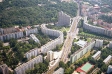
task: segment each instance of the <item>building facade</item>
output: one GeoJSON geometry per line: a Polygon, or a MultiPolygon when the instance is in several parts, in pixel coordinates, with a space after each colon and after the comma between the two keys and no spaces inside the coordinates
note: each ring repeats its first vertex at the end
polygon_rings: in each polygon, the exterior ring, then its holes
{"type": "Polygon", "coordinates": [[[95,45],[95,41],[88,43],[86,46],[78,50],[73,54],[70,56],[70,62],[72,63],[76,61],[80,58],[86,53],[91,50],[94,46],[95,45]]]}
{"type": "Polygon", "coordinates": [[[14,69],[14,74],[27,74],[25,72],[30,69],[33,69],[35,64],[39,64],[37,63],[43,62],[43,57],[40,55],[31,60],[19,66],[14,69]]]}
{"type": "Polygon", "coordinates": [[[31,50],[25,54],[25,55],[27,59],[31,59],[32,56],[37,56],[37,54],[43,53],[44,54],[53,49],[57,47],[55,46],[62,44],[63,42],[63,33],[59,31],[50,29],[48,29],[45,25],[44,23],[42,26],[41,24],[41,30],[43,34],[44,32],[44,34],[57,37],[57,38],[53,40],[42,46],[40,47],[42,48],[36,48],[31,50]]]}
{"type": "Polygon", "coordinates": [[[106,29],[107,28],[103,28],[96,26],[95,26],[88,24],[87,18],[84,18],[84,22],[83,27],[84,29],[89,31],[95,33],[107,36],[112,37],[112,30],[106,29]]]}
{"type": "Polygon", "coordinates": [[[101,51],[99,51],[93,55],[92,58],[96,60],[100,57],[101,53],[101,51]]]}
{"type": "Polygon", "coordinates": [[[26,53],[25,52],[25,56],[29,61],[33,55],[34,58],[35,57],[38,55],[39,55],[39,48],[35,48],[31,50],[26,53]]]}
{"type": "Polygon", "coordinates": [[[45,53],[44,54],[53,49],[57,47],[55,46],[62,44],[63,42],[64,37],[63,39],[63,33],[60,31],[49,29],[47,28],[45,24],[44,24],[42,25],[41,26],[41,30],[43,34],[44,32],[44,34],[57,37],[57,38],[49,42],[41,47],[41,53],[45,53]]]}
{"type": "Polygon", "coordinates": [[[70,16],[64,13],[62,12],[64,11],[62,11],[58,13],[58,21],[57,26],[69,26],[71,21],[70,16]]]}
{"type": "Polygon", "coordinates": [[[103,61],[106,65],[107,64],[112,60],[112,56],[110,55],[103,61]]]}
{"type": "Polygon", "coordinates": [[[23,32],[14,32],[16,33],[12,33],[1,35],[0,36],[0,40],[3,41],[8,40],[12,38],[16,39],[24,37],[23,32]]]}
{"type": "Polygon", "coordinates": [[[33,34],[31,34],[30,36],[30,40],[31,39],[37,43],[40,43],[39,39],[33,34]]]}
{"type": "Polygon", "coordinates": [[[96,39],[95,46],[95,47],[100,48],[103,46],[103,40],[96,39]]]}
{"type": "Polygon", "coordinates": [[[31,34],[37,33],[35,34],[39,33],[38,32],[37,28],[32,28],[34,29],[27,29],[25,32],[27,37],[28,36],[31,34]]]}
{"type": "Polygon", "coordinates": [[[47,54],[47,59],[50,61],[52,61],[54,57],[54,52],[52,51],[48,51],[47,54]]]}

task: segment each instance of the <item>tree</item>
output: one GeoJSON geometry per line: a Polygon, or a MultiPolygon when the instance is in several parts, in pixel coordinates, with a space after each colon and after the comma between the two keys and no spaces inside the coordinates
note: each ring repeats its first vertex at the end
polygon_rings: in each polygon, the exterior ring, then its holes
{"type": "Polygon", "coordinates": [[[1,40],[0,42],[0,48],[4,47],[3,46],[3,42],[1,40]]]}
{"type": "Polygon", "coordinates": [[[63,31],[64,36],[68,35],[67,34],[67,32],[65,31],[63,31]]]}
{"type": "Polygon", "coordinates": [[[59,67],[65,68],[65,66],[64,62],[60,61],[59,63],[59,67]]]}
{"type": "Polygon", "coordinates": [[[106,72],[108,67],[107,66],[106,64],[103,64],[101,68],[101,71],[106,72]]]}
{"type": "Polygon", "coordinates": [[[17,40],[13,39],[10,39],[9,43],[11,47],[15,47],[16,43],[17,45],[17,40]]]}
{"type": "Polygon", "coordinates": [[[72,69],[71,68],[67,68],[65,71],[65,74],[72,74],[72,69]]]}
{"type": "Polygon", "coordinates": [[[92,58],[91,57],[89,61],[91,62],[89,63],[96,64],[96,61],[92,58]]]}

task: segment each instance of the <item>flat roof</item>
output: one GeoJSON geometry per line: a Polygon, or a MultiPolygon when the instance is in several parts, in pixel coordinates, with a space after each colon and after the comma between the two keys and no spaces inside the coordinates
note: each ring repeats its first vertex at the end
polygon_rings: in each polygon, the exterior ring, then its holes
{"type": "Polygon", "coordinates": [[[111,55],[110,55],[102,62],[107,63],[112,57],[111,55]]]}
{"type": "Polygon", "coordinates": [[[92,56],[94,58],[98,56],[100,53],[101,55],[101,51],[98,51],[97,53],[92,56]]]}
{"type": "Polygon", "coordinates": [[[91,66],[91,64],[87,62],[87,63],[83,65],[80,69],[87,73],[93,66],[92,64],[91,66]]]}
{"type": "Polygon", "coordinates": [[[87,43],[86,41],[80,40],[77,42],[74,43],[80,46],[80,47],[84,47],[87,43]]]}

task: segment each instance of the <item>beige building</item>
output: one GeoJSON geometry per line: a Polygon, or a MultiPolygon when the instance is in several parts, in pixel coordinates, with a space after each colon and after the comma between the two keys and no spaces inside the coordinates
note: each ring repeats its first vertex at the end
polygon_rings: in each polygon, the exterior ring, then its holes
{"type": "Polygon", "coordinates": [[[110,55],[103,61],[106,65],[107,64],[112,60],[112,56],[110,55]]]}
{"type": "Polygon", "coordinates": [[[52,51],[48,51],[47,54],[47,59],[50,61],[52,61],[54,57],[54,52],[52,51]]]}

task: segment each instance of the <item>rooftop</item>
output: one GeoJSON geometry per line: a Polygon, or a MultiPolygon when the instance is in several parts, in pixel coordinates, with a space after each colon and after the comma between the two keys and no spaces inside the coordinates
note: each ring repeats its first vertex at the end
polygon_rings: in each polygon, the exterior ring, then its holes
{"type": "Polygon", "coordinates": [[[87,43],[86,41],[80,40],[77,42],[74,43],[80,46],[80,47],[84,47],[87,43]]]}
{"type": "Polygon", "coordinates": [[[97,53],[92,56],[94,58],[98,56],[100,53],[101,55],[101,51],[98,51],[97,53]]]}
{"type": "Polygon", "coordinates": [[[107,63],[112,57],[111,55],[110,55],[102,62],[107,63]]]}

